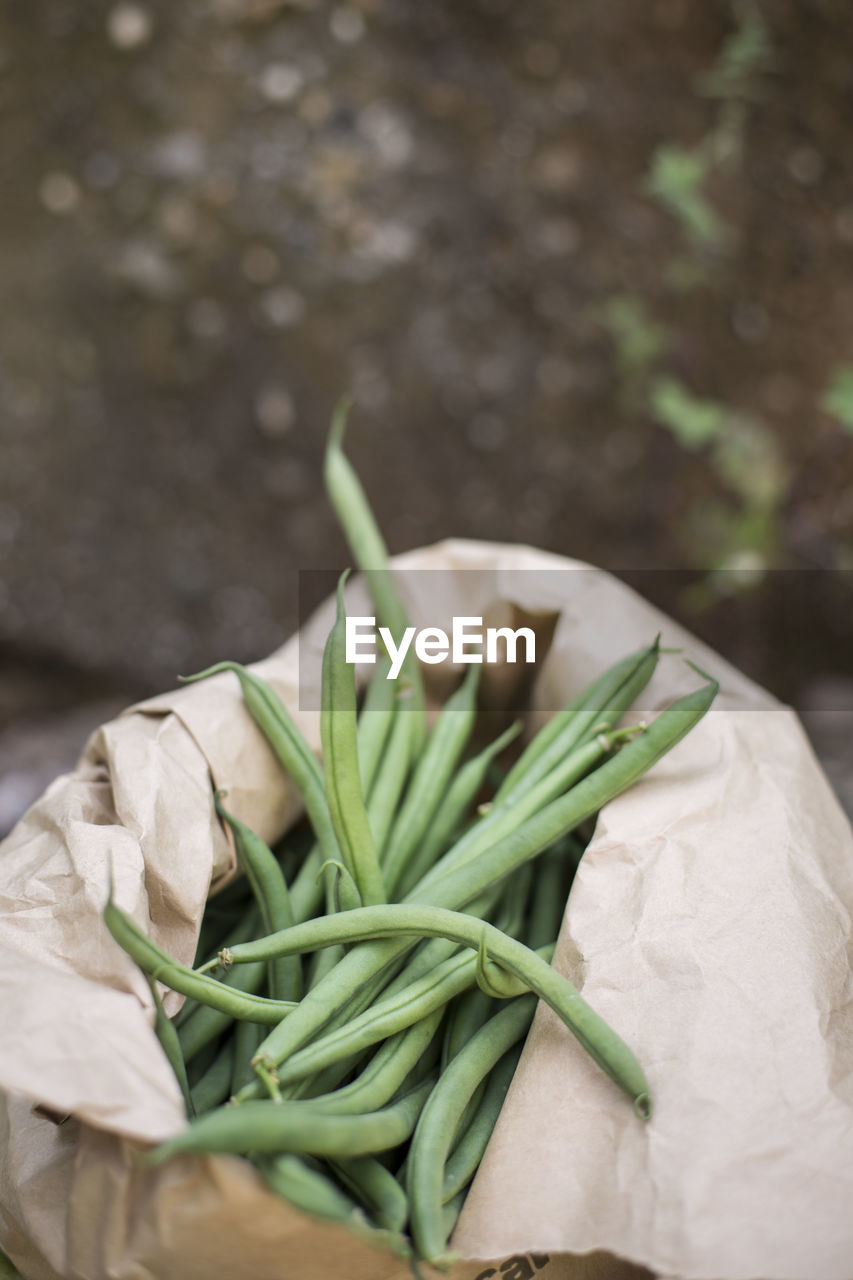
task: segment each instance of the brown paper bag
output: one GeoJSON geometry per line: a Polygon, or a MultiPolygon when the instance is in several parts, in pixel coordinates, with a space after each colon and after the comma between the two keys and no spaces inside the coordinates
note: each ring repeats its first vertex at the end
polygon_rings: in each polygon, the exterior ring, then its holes
{"type": "MultiPolygon", "coordinates": [[[[432,598],[430,573],[404,578],[414,621],[437,623],[436,612],[486,615],[509,602],[535,616],[560,611],[552,648],[538,676],[534,702],[547,711],[561,704],[608,664],[659,632],[722,681],[718,701],[702,723],[640,783],[603,810],[572,890],[555,962],[632,1046],[649,1076],[656,1112],[645,1126],[548,1009],[540,1006],[499,1123],[451,1243],[463,1258],[453,1277],[615,1280],[650,1273],[687,1280],[852,1280],[853,1267],[853,1005],[849,957],[853,892],[853,837],[795,716],[616,580],[572,561],[518,547],[450,541],[396,559],[404,569],[477,569],[459,577],[458,599],[432,598]]],[[[236,680],[224,675],[134,708],[93,735],[77,771],[56,781],[0,847],[1,1166],[0,1244],[29,1280],[208,1280],[211,1275],[263,1280],[403,1280],[405,1264],[358,1241],[345,1229],[309,1221],[266,1190],[249,1165],[236,1158],[181,1159],[154,1171],[137,1167],[133,1151],[184,1125],[179,1091],[155,1038],[148,985],[101,925],[109,865],[115,868],[116,898],[169,952],[190,963],[209,882],[228,873],[233,859],[212,809],[210,783],[227,784],[231,808],[270,840],[297,814],[298,802],[241,703],[236,680]]],[[[677,656],[667,656],[643,696],[639,714],[651,715],[697,681],[677,656]]],[[[297,708],[296,639],[256,667],[297,708]]],[[[331,616],[328,603],[302,635],[301,662],[317,658],[331,616]]],[[[318,715],[295,712],[312,745],[319,746],[318,715]]]]}

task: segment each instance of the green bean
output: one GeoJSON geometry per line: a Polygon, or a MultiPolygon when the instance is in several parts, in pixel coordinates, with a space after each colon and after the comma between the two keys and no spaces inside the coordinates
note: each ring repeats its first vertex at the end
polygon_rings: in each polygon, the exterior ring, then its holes
{"type": "Polygon", "coordinates": [[[494,998],[480,987],[476,986],[463,992],[458,996],[449,1010],[442,1048],[441,1066],[443,1071],[448,1063],[470,1039],[473,1034],[487,1021],[494,1011],[494,998]]]}
{"type": "MultiPolygon", "coordinates": [[[[387,997],[429,974],[459,950],[459,944],[446,938],[437,937],[421,941],[408,957],[402,957],[398,962],[401,966],[396,975],[381,986],[381,979],[373,990],[372,999],[381,992],[387,997]]],[[[465,907],[466,913],[478,919],[492,919],[495,907],[502,895],[502,885],[494,885],[465,907]]],[[[506,922],[502,917],[492,921],[500,927],[506,922]]]]}
{"type": "MultiPolygon", "coordinates": [[[[406,899],[412,902],[428,900],[438,905],[459,905],[481,890],[486,875],[489,883],[505,875],[552,844],[633,784],[686,735],[708,710],[720,686],[712,680],[702,688],[677,700],[593,773],[585,777],[564,794],[530,817],[524,827],[499,840],[476,861],[447,869],[435,876],[435,883],[427,886],[426,877],[406,899]]],[[[434,869],[437,874],[445,862],[443,858],[434,869]]],[[[452,864],[453,848],[445,858],[452,864]]]]}
{"type": "Polygon", "coordinates": [[[582,851],[572,835],[563,838],[542,854],[537,867],[533,893],[523,939],[527,945],[533,949],[557,938],[564,914],[571,881],[582,851]]]}
{"type": "Polygon", "coordinates": [[[321,1219],[348,1222],[357,1211],[357,1205],[333,1181],[321,1173],[309,1167],[297,1155],[279,1155],[270,1157],[260,1157],[255,1160],[256,1167],[270,1188],[299,1210],[321,1219]]]}
{"type": "Polygon", "coordinates": [[[423,1059],[432,1068],[430,1049],[443,1015],[443,1009],[439,1009],[386,1039],[359,1075],[350,1083],[335,1091],[314,1096],[310,1101],[324,1110],[340,1114],[351,1114],[375,1110],[385,1105],[423,1059]]]}
{"type": "MultiPolygon", "coordinates": [[[[229,1012],[218,1007],[197,1003],[192,1015],[178,1030],[184,1055],[187,1062],[194,1061],[196,1055],[228,1028],[234,1020],[229,1012]]],[[[263,961],[256,964],[226,972],[220,980],[222,986],[253,996],[258,995],[264,987],[269,966],[263,961]]]]}
{"type": "Polygon", "coordinates": [[[219,1049],[209,1067],[192,1087],[191,1092],[196,1115],[200,1115],[219,1105],[226,1100],[231,1092],[233,1063],[235,1055],[235,1042],[233,1036],[229,1036],[219,1049]]]}
{"type": "MultiPolygon", "coordinates": [[[[399,801],[407,780],[415,751],[414,733],[418,722],[408,708],[401,705],[397,714],[367,801],[367,810],[376,849],[381,853],[384,849],[399,801]]],[[[409,692],[398,694],[398,704],[411,698],[409,692]]]]}
{"type": "Polygon", "coordinates": [[[469,760],[459,769],[412,858],[400,883],[398,895],[403,896],[410,891],[429,870],[440,853],[445,851],[484,783],[490,766],[520,732],[523,722],[517,721],[487,747],[469,760]]]}
{"type": "Polygon", "coordinates": [[[338,912],[355,909],[364,905],[354,880],[343,863],[335,862],[327,862],[322,869],[326,882],[327,914],[334,914],[338,912]]]}
{"type": "MultiPolygon", "coordinates": [[[[323,866],[321,871],[325,881],[326,915],[332,915],[341,910],[348,910],[363,904],[357,887],[349,872],[343,863],[328,861],[323,866]]],[[[344,954],[344,947],[337,946],[315,953],[309,966],[308,989],[312,988],[337,964],[344,954]]]]}
{"type": "MultiPolygon", "coordinates": [[[[413,958],[406,961],[405,945],[394,960],[354,992],[351,1000],[328,1019],[326,1030],[330,1032],[350,1023],[352,1019],[369,1009],[380,994],[387,999],[413,984],[422,977],[433,974],[439,966],[459,951],[458,943],[442,938],[433,938],[421,944],[413,958]]],[[[494,901],[500,896],[500,885],[489,889],[465,909],[477,916],[487,915],[494,901]]],[[[240,1090],[239,1101],[260,1095],[259,1081],[240,1090]]],[[[288,1085],[289,1097],[296,1090],[299,1097],[300,1083],[288,1085]]],[[[342,1069],[340,1064],[327,1070],[333,1074],[342,1069]]],[[[249,965],[238,964],[234,967],[238,972],[249,965]]],[[[331,946],[325,950],[334,951],[338,949],[331,946]]],[[[350,1059],[343,1059],[344,1068],[350,1059]]],[[[336,1078],[343,1079],[343,1070],[336,1078]]]]}
{"type": "Polygon", "coordinates": [[[588,774],[597,766],[620,739],[625,731],[600,732],[592,741],[577,746],[553,769],[510,802],[491,806],[483,815],[432,868],[415,886],[417,893],[424,892],[452,869],[462,868],[475,861],[498,841],[523,827],[526,821],[588,774]]]}
{"type": "MultiPolygon", "coordinates": [[[[229,825],[234,835],[238,853],[258,905],[264,930],[270,933],[289,927],[295,922],[286,884],[280,865],[266,843],[245,824],[229,813],[222,804],[221,793],[217,792],[214,799],[217,812],[229,825]]],[[[301,965],[296,956],[270,962],[268,982],[269,992],[274,999],[297,1001],[301,995],[302,981],[301,965]]]]}
{"type": "Polygon", "coordinates": [[[442,1259],[446,1246],[446,1230],[442,1214],[442,1192],[445,1164],[467,1102],[480,1082],[527,1030],[535,1007],[535,999],[528,997],[513,1001],[486,1024],[447,1066],[424,1106],[413,1136],[407,1164],[407,1183],[411,1204],[413,1237],[418,1255],[435,1264],[442,1259]]]}
{"type": "MultiPolygon", "coordinates": [[[[443,1070],[447,1063],[486,1021],[493,1012],[494,996],[490,994],[487,986],[479,986],[461,993],[454,1001],[448,1013],[441,1060],[443,1070]]],[[[528,862],[509,878],[501,894],[502,908],[501,915],[494,922],[499,929],[513,937],[518,937],[533,875],[533,864],[528,862]]],[[[470,1099],[467,1111],[459,1124],[465,1127],[479,1104],[483,1086],[470,1099]]],[[[545,957],[550,959],[555,934],[550,939],[543,938],[540,945],[545,957]]]]}
{"type": "MultiPolygon", "coordinates": [[[[514,784],[552,743],[576,718],[585,705],[598,696],[601,689],[613,679],[613,667],[600,675],[558,711],[550,717],[525,745],[521,753],[500,782],[507,790],[511,790],[514,784]]],[[[632,655],[616,664],[626,670],[636,659],[636,655],[632,655]]]]}
{"type": "MultiPolygon", "coordinates": [[[[395,586],[388,564],[388,552],[359,480],[343,452],[343,439],[349,405],[342,402],[336,408],[325,453],[324,474],[326,489],[344,532],[356,563],[365,575],[380,624],[389,629],[398,645],[409,626],[409,619],[395,586]]],[[[414,731],[416,743],[422,742],[425,735],[424,694],[420,671],[414,652],[409,648],[403,661],[402,670],[412,691],[411,713],[417,722],[414,731]]]]}
{"type": "MultiPolygon", "coordinates": [[[[619,753],[526,823],[524,828],[499,841],[473,864],[446,872],[427,893],[420,884],[405,900],[415,905],[426,898],[439,907],[460,908],[560,838],[633,783],[681,739],[706,712],[719,686],[713,680],[700,690],[677,700],[619,753]]],[[[361,989],[411,947],[411,943],[390,939],[353,948],[327,978],[303,998],[298,1008],[269,1035],[257,1054],[259,1059],[276,1065],[303,1044],[361,989]]],[[[343,924],[356,913],[347,912],[338,919],[343,924]]]]}
{"type": "Polygon", "coordinates": [[[236,991],[222,983],[199,974],[179,964],[154,944],[127,914],[109,899],[103,911],[104,922],[114,939],[145,973],[173,989],[229,1014],[233,1018],[244,1018],[273,1026],[298,1006],[288,1002],[272,1000],[236,991]]]}
{"type": "Polygon", "coordinates": [[[186,1066],[175,1026],[165,1013],[155,980],[149,977],[149,984],[155,1008],[155,1031],[161,1046],[179,1084],[185,1103],[187,1114],[193,1116],[194,1110],[187,1078],[186,1066]]]}
{"type": "Polygon", "coordinates": [[[427,1081],[404,1097],[379,1111],[360,1115],[332,1115],[313,1108],[309,1102],[248,1102],[239,1107],[224,1108],[197,1119],[178,1135],[155,1148],[144,1157],[147,1164],[159,1165],[176,1154],[189,1151],[268,1155],[289,1152],[339,1157],[372,1154],[397,1146],[406,1140],[413,1130],[421,1109],[433,1086],[433,1081],[427,1081]]]}
{"type": "Polygon", "coordinates": [[[369,796],[371,787],[396,716],[398,703],[396,682],[388,678],[390,663],[386,656],[378,659],[374,673],[370,679],[358,718],[357,739],[359,766],[362,788],[365,797],[369,796]]]}
{"type": "MultiPolygon", "coordinates": [[[[217,1056],[222,1040],[217,1036],[201,1047],[199,1051],[190,1056],[184,1055],[185,1059],[189,1086],[192,1091],[214,1062],[217,1056]]],[[[231,1022],[229,1018],[227,1022],[229,1026],[231,1022]]],[[[248,970],[253,966],[246,966],[248,970]]]]}
{"type": "MultiPolygon", "coordinates": [[[[466,1128],[460,1125],[461,1136],[445,1164],[441,1195],[444,1202],[453,1198],[471,1181],[481,1162],[503,1104],[522,1052],[522,1046],[518,1045],[506,1052],[490,1073],[482,1100],[473,1118],[466,1128]]],[[[529,1017],[532,1022],[533,1009],[529,1017]]]]}
{"type": "MultiPolygon", "coordinates": [[[[656,668],[659,656],[659,635],[652,645],[618,662],[594,682],[575,711],[555,734],[549,723],[533,740],[498,789],[493,803],[498,807],[522,795],[559,763],[566,753],[596,734],[603,723],[607,728],[615,726],[649,682],[656,668]]],[[[559,725],[563,717],[559,714],[555,719],[559,725]]]]}
{"type": "MultiPolygon", "coordinates": [[[[434,972],[389,997],[378,1000],[363,1012],[335,1030],[329,1032],[292,1054],[277,1070],[279,1083],[286,1084],[313,1075],[339,1061],[359,1054],[374,1044],[419,1021],[436,1010],[441,1009],[455,996],[478,980],[478,955],[462,952],[437,966],[434,972]]],[[[513,975],[516,980],[504,985],[507,995],[516,995],[528,988],[524,978],[513,975]]],[[[550,955],[552,947],[545,949],[550,955]]]]}
{"type": "MultiPolygon", "coordinates": [[[[219,951],[223,945],[227,945],[225,940],[228,934],[233,931],[235,918],[239,918],[235,909],[218,909],[211,898],[208,898],[204,911],[193,964],[194,969],[206,961],[209,956],[219,951]]],[[[179,1016],[183,1015],[187,1002],[181,1008],[179,1016]]],[[[242,876],[237,876],[241,883],[246,879],[242,876]]],[[[245,905],[249,906],[252,899],[248,899],[245,905]]]]}
{"type": "Polygon", "coordinates": [[[473,728],[476,711],[476,696],[482,667],[474,663],[469,669],[461,685],[444,704],[416,766],[404,800],[394,822],[383,858],[382,867],[389,897],[393,897],[413,853],[426,832],[473,728]]]}
{"type": "MultiPolygon", "coordinates": [[[[220,941],[220,947],[215,951],[206,953],[204,963],[193,966],[203,972],[211,965],[220,950],[251,939],[257,936],[260,919],[260,913],[255,899],[250,897],[247,901],[243,914],[235,923],[232,919],[231,929],[220,941]]],[[[190,1018],[194,1018],[207,1007],[190,998],[186,998],[176,1018],[176,1027],[181,1031],[190,1018]]],[[[260,983],[252,987],[240,986],[241,990],[251,990],[254,994],[260,990],[260,983]]],[[[241,876],[241,881],[246,878],[241,876]]]]}
{"type": "Polygon", "coordinates": [[[321,732],[325,786],[329,810],[344,864],[356,883],[362,902],[366,905],[386,902],[386,892],[364,802],[358,763],[356,697],[353,668],[346,660],[346,620],[343,591],[346,575],[342,575],[338,585],[336,620],[325,647],[322,667],[321,732]]]}
{"type": "Polygon", "coordinates": [[[247,1083],[255,1078],[252,1067],[252,1060],[265,1034],[263,1026],[245,1020],[237,1023],[233,1034],[234,1052],[230,1092],[233,1096],[247,1083]]]}
{"type": "Polygon", "coordinates": [[[407,1092],[433,1071],[438,1064],[440,1053],[439,1037],[435,1033],[443,1018],[444,1009],[439,1009],[382,1043],[374,1055],[365,1061],[363,1053],[341,1059],[317,1074],[286,1086],[284,1091],[287,1097],[309,1097],[330,1112],[350,1113],[374,1109],[387,1103],[397,1089],[407,1092]],[[355,1070],[358,1074],[342,1087],[342,1081],[355,1070]],[[419,1043],[421,1053],[414,1053],[419,1043]]]}
{"type": "Polygon", "coordinates": [[[292,880],[289,896],[295,920],[301,922],[314,915],[322,902],[323,896],[323,884],[321,870],[325,858],[319,842],[315,841],[292,880]]]}
{"type": "Polygon", "coordinates": [[[442,1205],[441,1214],[442,1225],[445,1239],[449,1238],[459,1218],[466,1197],[465,1193],[459,1193],[449,1201],[442,1205]]]}
{"type": "Polygon", "coordinates": [[[331,1167],[347,1189],[359,1200],[370,1213],[377,1224],[393,1232],[402,1232],[408,1218],[409,1208],[406,1194],[391,1172],[373,1156],[331,1159],[331,1167]]]}
{"type": "Polygon", "coordinates": [[[322,770],[311,749],[276,693],[264,680],[238,663],[227,661],[216,664],[192,677],[182,677],[183,683],[190,683],[224,672],[234,672],[239,681],[245,706],[263,734],[276,757],[301,793],[324,858],[338,858],[339,852],[325,792],[322,770]]]}
{"type": "MultiPolygon", "coordinates": [[[[619,688],[626,676],[636,670],[637,663],[648,654],[649,650],[645,648],[614,664],[583,689],[560,710],[550,717],[526,744],[523,751],[502,780],[501,785],[505,792],[511,792],[515,785],[538,760],[548,747],[570,727],[574,726],[580,712],[592,705],[596,708],[594,719],[598,718],[603,707],[614,690],[619,688]]],[[[584,728],[588,727],[590,722],[587,718],[584,728]]]]}

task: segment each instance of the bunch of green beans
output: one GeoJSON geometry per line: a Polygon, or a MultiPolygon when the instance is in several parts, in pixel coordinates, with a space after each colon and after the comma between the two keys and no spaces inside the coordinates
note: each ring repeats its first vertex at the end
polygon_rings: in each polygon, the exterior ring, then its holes
{"type": "MultiPolygon", "coordinates": [[[[551,1006],[587,1054],[630,1100],[641,1121],[652,1116],[650,1088],[633,1051],[550,963],[576,866],[584,850],[576,830],[643,774],[705,714],[718,688],[713,678],[672,704],[649,725],[618,727],[659,664],[659,640],[602,673],[508,762],[520,725],[512,725],[492,743],[475,745],[479,667],[474,665],[428,729],[420,674],[408,664],[397,689],[380,663],[358,711],[354,673],[345,656],[344,578],[322,672],[321,766],[273,689],[238,663],[222,663],[201,674],[234,673],[248,709],[304,800],[308,830],[287,833],[273,850],[226,808],[227,789],[210,800],[234,842],[243,875],[209,901],[192,970],[175,963],[111,898],[103,915],[110,933],[150,978],[159,1038],[187,1102],[188,1128],[149,1154],[151,1164],[188,1152],[233,1152],[250,1160],[267,1186],[304,1213],[349,1224],[359,1235],[412,1260],[442,1265],[450,1259],[449,1236],[497,1119],[539,997],[551,1006]],[[174,1023],[163,1012],[159,983],[187,996],[174,1023]],[[497,765],[499,784],[486,794],[497,765]]],[[[366,572],[379,619],[397,635],[408,624],[367,499],[342,452],[343,415],[338,413],[327,453],[326,480],[359,568],[366,572]]]]}

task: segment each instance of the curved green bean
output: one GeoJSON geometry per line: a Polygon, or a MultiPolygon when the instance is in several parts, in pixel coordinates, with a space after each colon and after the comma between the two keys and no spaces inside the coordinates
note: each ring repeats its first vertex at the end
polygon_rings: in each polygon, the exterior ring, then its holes
{"type": "Polygon", "coordinates": [[[443,1008],[437,1010],[386,1039],[359,1075],[348,1084],[334,1091],[313,1096],[310,1100],[312,1105],[334,1114],[353,1114],[375,1110],[385,1106],[425,1056],[443,1016],[443,1008]]]}
{"type": "MultiPolygon", "coordinates": [[[[460,1125],[461,1136],[446,1161],[441,1192],[442,1201],[446,1202],[456,1196],[471,1181],[481,1162],[504,1102],[522,1052],[520,1044],[507,1052],[490,1072],[483,1097],[469,1125],[464,1128],[460,1125]]],[[[531,1007],[530,1018],[532,1023],[534,1011],[531,1007]]]]}
{"type": "MultiPolygon", "coordinates": [[[[636,1058],[626,1044],[587,1003],[569,980],[551,968],[539,955],[491,925],[455,911],[421,905],[386,905],[356,910],[331,920],[311,921],[280,934],[235,948],[226,958],[234,962],[259,960],[343,941],[353,942],[400,935],[441,936],[488,954],[490,959],[543,999],[564,1022],[595,1062],[633,1099],[638,1114],[648,1119],[651,1107],[646,1079],[636,1058]]],[[[289,1057],[281,1072],[282,1079],[328,1064],[323,1055],[333,1039],[336,1047],[355,1024],[317,1041],[289,1057]]],[[[395,998],[394,1011],[406,1010],[407,999],[429,1001],[429,978],[412,993],[402,992],[395,998]]],[[[453,957],[441,979],[450,989],[465,971],[465,958],[453,957]]],[[[263,1061],[264,1045],[257,1056],[263,1061]]],[[[368,1012],[376,1019],[375,1007],[368,1012]]]]}
{"type": "MultiPolygon", "coordinates": [[[[279,1084],[286,1085],[302,1078],[313,1077],[336,1062],[354,1057],[373,1045],[441,1009],[454,997],[477,981],[482,961],[480,955],[461,952],[435,968],[434,973],[415,982],[391,996],[375,1001],[369,1008],[340,1027],[321,1036],[293,1054],[277,1068],[279,1084]]],[[[509,981],[497,970],[501,996],[515,996],[528,989],[528,981],[515,975],[509,981]]],[[[542,950],[550,957],[554,946],[542,950]]],[[[530,953],[542,962],[546,957],[530,953]]]]}
{"type": "Polygon", "coordinates": [[[282,1018],[298,1006],[292,1003],[245,994],[178,964],[151,941],[129,916],[109,899],[103,911],[104,922],[114,939],[145,973],[172,989],[227,1013],[233,1018],[262,1022],[266,1025],[273,1026],[281,1022],[282,1018]]]}
{"type": "Polygon", "coordinates": [[[442,1209],[445,1164],[461,1119],[469,1100],[477,1087],[503,1056],[527,1032],[535,1007],[535,1000],[528,997],[513,1001],[487,1023],[447,1066],[423,1107],[410,1147],[407,1164],[407,1184],[411,1205],[413,1239],[419,1255],[434,1264],[441,1261],[445,1251],[447,1234],[442,1209]]]}

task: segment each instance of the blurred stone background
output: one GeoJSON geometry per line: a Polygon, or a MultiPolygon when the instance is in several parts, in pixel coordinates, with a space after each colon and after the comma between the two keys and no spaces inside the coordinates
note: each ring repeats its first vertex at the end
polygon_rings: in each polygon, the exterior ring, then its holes
{"type": "Polygon", "coordinates": [[[296,626],[298,569],[342,566],[347,554],[322,491],[321,457],[330,411],[344,390],[355,399],[347,445],[394,551],[454,535],[537,544],[630,575],[638,587],[801,711],[843,800],[853,810],[853,195],[849,162],[853,106],[853,14],[844,0],[573,1],[306,0],[32,1],[0,9],[0,549],[0,828],[6,828],[56,772],[71,765],[89,729],[116,709],[224,656],[251,661],[278,645],[296,626]]]}

